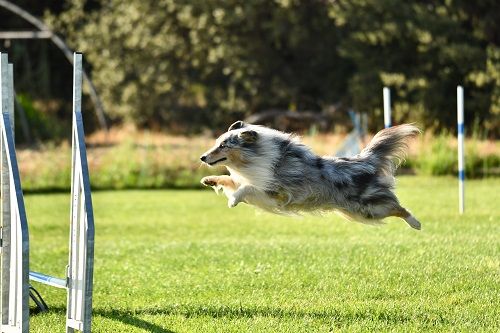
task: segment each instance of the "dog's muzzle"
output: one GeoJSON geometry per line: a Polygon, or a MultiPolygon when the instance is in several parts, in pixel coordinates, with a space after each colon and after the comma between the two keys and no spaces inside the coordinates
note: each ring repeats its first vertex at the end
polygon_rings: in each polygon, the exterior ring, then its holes
{"type": "Polygon", "coordinates": [[[211,166],[215,165],[215,164],[220,162],[223,161],[227,160],[227,158],[225,158],[225,157],[215,161],[211,162],[207,162],[207,155],[204,155],[200,157],[200,160],[205,163],[210,165],[211,166]]]}

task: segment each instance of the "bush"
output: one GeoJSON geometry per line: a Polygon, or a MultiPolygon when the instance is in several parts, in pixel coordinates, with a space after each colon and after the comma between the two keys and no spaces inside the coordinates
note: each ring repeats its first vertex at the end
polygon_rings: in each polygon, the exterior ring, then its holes
{"type": "MultiPolygon", "coordinates": [[[[413,157],[408,165],[416,169],[417,172],[421,174],[438,176],[445,175],[456,175],[458,172],[458,167],[457,146],[452,144],[455,138],[447,134],[441,134],[433,139],[428,148],[424,148],[417,157],[413,157]]],[[[469,139],[465,144],[465,172],[467,177],[474,178],[483,176],[494,175],[500,167],[500,157],[494,153],[480,154],[479,149],[479,141],[476,139],[469,139]]]]}
{"type": "MultiPolygon", "coordinates": [[[[69,133],[68,126],[64,127],[61,123],[59,119],[54,116],[40,112],[35,106],[33,100],[24,94],[17,95],[17,97],[25,113],[27,122],[33,139],[40,140],[50,139],[53,140],[60,140],[65,134],[69,133]]],[[[20,120],[15,120],[16,133],[22,133],[21,124],[20,120]]],[[[19,142],[23,135],[17,135],[15,140],[19,142]]],[[[18,119],[17,114],[16,117],[18,119]]]]}
{"type": "Polygon", "coordinates": [[[419,155],[417,159],[416,166],[419,173],[430,175],[445,175],[453,173],[456,173],[457,167],[457,152],[450,145],[450,137],[447,135],[439,135],[432,143],[429,148],[424,150],[424,152],[419,155]]]}

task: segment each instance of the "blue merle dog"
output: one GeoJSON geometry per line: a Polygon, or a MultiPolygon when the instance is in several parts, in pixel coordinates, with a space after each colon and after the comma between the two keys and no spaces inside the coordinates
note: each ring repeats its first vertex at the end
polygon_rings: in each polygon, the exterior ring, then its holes
{"type": "Polygon", "coordinates": [[[299,214],[305,212],[320,212],[335,211],[349,220],[378,225],[384,217],[395,216],[404,219],[412,228],[421,229],[421,224],[408,210],[401,206],[394,192],[395,183],[394,172],[404,158],[408,148],[408,139],[415,137],[420,133],[418,128],[409,124],[391,127],[380,131],[360,154],[349,158],[342,158],[316,155],[295,136],[272,129],[238,121],[230,126],[227,132],[220,136],[213,147],[201,156],[201,161],[209,165],[224,165],[231,175],[204,177],[201,181],[204,185],[212,187],[218,192],[221,188],[228,199],[228,207],[234,207],[242,202],[279,214],[299,214]]]}

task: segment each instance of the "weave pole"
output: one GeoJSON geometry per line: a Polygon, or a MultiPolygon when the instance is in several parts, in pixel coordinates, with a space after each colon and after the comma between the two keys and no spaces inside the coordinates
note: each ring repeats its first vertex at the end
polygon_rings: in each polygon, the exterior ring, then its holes
{"type": "Polygon", "coordinates": [[[384,127],[387,128],[391,127],[391,101],[390,90],[388,87],[384,87],[383,90],[383,95],[384,115],[384,127]]]}
{"type": "Polygon", "coordinates": [[[464,191],[465,173],[464,168],[465,164],[464,147],[464,91],[462,86],[457,86],[457,125],[458,147],[458,169],[459,191],[459,213],[463,215],[465,208],[465,195],[464,191]]]}

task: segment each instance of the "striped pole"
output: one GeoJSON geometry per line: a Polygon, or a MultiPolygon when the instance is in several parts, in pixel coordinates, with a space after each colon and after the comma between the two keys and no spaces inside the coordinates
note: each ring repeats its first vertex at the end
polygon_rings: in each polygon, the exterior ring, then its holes
{"type": "Polygon", "coordinates": [[[463,215],[465,206],[464,189],[465,174],[464,167],[465,163],[464,162],[464,92],[462,86],[457,86],[457,121],[458,143],[458,168],[459,190],[459,213],[463,215]]]}
{"type": "Polygon", "coordinates": [[[384,114],[384,127],[387,128],[391,127],[391,107],[390,94],[390,90],[388,87],[384,87],[383,90],[383,94],[384,114]]]}

